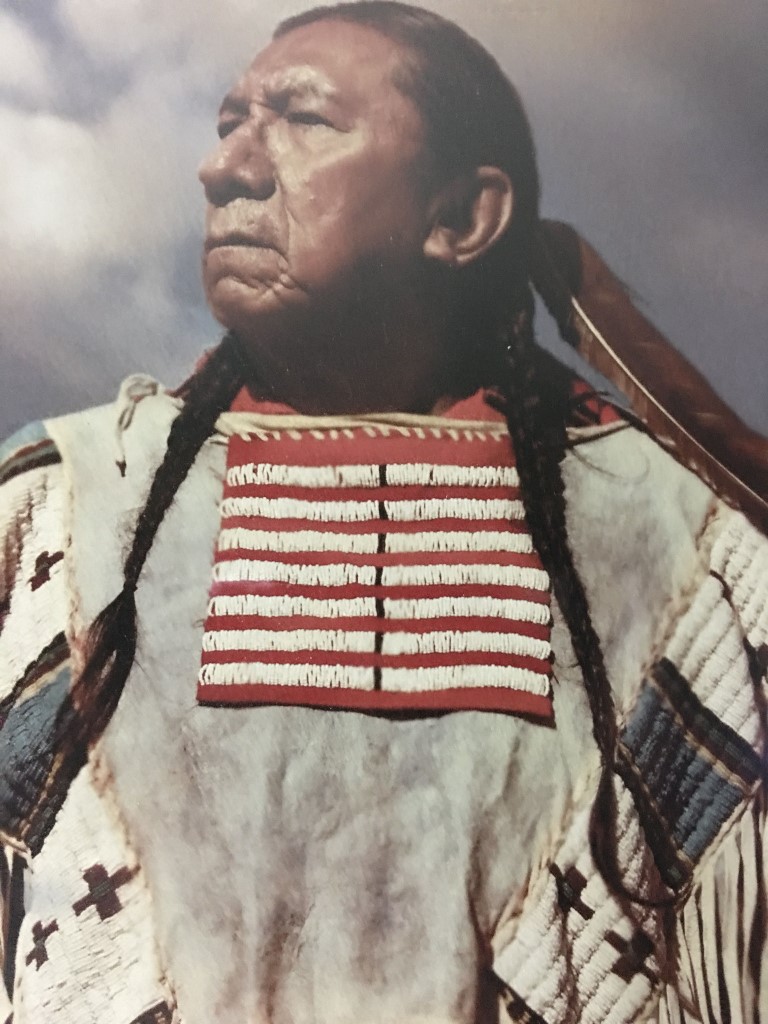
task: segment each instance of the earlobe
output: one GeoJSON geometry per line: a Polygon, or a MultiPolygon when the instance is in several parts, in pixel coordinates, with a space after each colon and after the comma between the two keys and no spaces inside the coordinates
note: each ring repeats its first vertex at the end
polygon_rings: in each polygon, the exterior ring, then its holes
{"type": "Polygon", "coordinates": [[[425,256],[455,267],[467,265],[482,256],[504,233],[512,220],[514,201],[512,184],[507,174],[494,166],[480,166],[468,175],[454,181],[443,189],[433,200],[432,225],[423,247],[425,256]]]}

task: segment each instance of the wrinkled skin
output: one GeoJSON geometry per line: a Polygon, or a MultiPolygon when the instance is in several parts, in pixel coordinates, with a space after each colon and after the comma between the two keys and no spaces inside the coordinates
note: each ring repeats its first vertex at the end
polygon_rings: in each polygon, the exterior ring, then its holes
{"type": "Polygon", "coordinates": [[[422,124],[416,107],[392,84],[392,73],[400,60],[398,45],[375,32],[345,23],[321,22],[281,37],[261,53],[224,99],[219,120],[220,142],[199,171],[208,202],[204,279],[211,307],[227,326],[244,327],[277,305],[306,304],[353,273],[359,264],[371,257],[385,261],[419,257],[425,220],[414,185],[414,173],[421,151],[422,124]],[[363,59],[350,60],[350,52],[359,53],[363,59]]]}
{"type": "Polygon", "coordinates": [[[374,30],[342,22],[327,21],[300,28],[273,42],[261,53],[225,98],[220,111],[219,143],[199,170],[208,203],[203,274],[208,302],[221,323],[237,332],[253,360],[256,376],[287,400],[313,412],[313,396],[323,392],[323,411],[373,407],[431,408],[436,398],[434,380],[441,376],[445,330],[423,245],[430,231],[431,203],[425,180],[421,117],[414,104],[394,85],[393,74],[403,57],[398,45],[374,30]]]}

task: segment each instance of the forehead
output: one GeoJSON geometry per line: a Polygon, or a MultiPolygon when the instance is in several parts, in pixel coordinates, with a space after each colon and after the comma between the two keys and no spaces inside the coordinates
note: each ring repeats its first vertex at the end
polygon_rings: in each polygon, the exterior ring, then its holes
{"type": "Polygon", "coordinates": [[[372,28],[338,20],[328,19],[297,28],[274,40],[258,55],[228,95],[229,100],[257,101],[262,94],[292,94],[317,96],[337,102],[351,114],[363,114],[386,107],[394,114],[410,121],[420,118],[413,102],[400,91],[395,83],[396,71],[402,67],[405,53],[401,45],[372,28]]]}

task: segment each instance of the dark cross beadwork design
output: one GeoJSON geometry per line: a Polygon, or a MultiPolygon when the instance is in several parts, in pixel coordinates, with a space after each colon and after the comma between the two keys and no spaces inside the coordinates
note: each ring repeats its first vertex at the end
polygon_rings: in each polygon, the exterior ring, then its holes
{"type": "Polygon", "coordinates": [[[90,906],[94,906],[102,921],[116,915],[122,908],[117,890],[128,883],[137,872],[137,868],[122,867],[110,875],[102,864],[96,864],[83,872],[83,879],[88,884],[89,890],[88,894],[78,900],[72,905],[77,917],[90,906]]]}
{"type": "Polygon", "coordinates": [[[44,926],[41,920],[34,924],[32,930],[32,937],[34,941],[33,947],[27,956],[25,961],[28,966],[34,962],[37,971],[45,963],[49,960],[48,952],[46,946],[47,941],[53,933],[58,931],[58,925],[56,920],[52,920],[49,924],[44,926]]]}
{"type": "Polygon", "coordinates": [[[515,991],[505,986],[502,995],[507,1013],[512,1024],[547,1024],[543,1017],[534,1012],[515,991]]]}
{"type": "Polygon", "coordinates": [[[167,1002],[162,1002],[145,1011],[130,1024],[172,1024],[173,1014],[171,1008],[167,1002]]]}
{"type": "Polygon", "coordinates": [[[50,580],[50,571],[57,563],[63,559],[64,554],[61,550],[52,554],[46,550],[37,556],[35,563],[35,571],[29,582],[32,591],[36,590],[45,583],[50,580]]]}
{"type": "Polygon", "coordinates": [[[645,962],[654,950],[653,942],[641,931],[636,931],[628,942],[614,931],[609,931],[606,935],[606,939],[620,955],[612,967],[612,972],[628,983],[636,974],[641,973],[653,984],[657,984],[658,976],[645,962]]]}
{"type": "Polygon", "coordinates": [[[563,874],[558,865],[553,863],[550,867],[550,872],[553,876],[557,885],[558,903],[561,911],[567,916],[571,909],[576,910],[584,920],[590,920],[594,914],[594,910],[582,901],[582,894],[587,884],[587,880],[576,867],[572,866],[563,874]]]}
{"type": "Polygon", "coordinates": [[[751,677],[755,686],[759,687],[764,677],[768,679],[768,644],[763,644],[758,648],[753,647],[747,638],[744,638],[743,643],[747,656],[751,677]]]}

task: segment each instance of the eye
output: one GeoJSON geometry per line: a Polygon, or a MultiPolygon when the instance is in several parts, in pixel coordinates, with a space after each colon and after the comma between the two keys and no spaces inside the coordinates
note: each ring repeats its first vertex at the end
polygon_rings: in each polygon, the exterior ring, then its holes
{"type": "Polygon", "coordinates": [[[317,126],[332,127],[331,122],[323,116],[313,111],[296,110],[286,112],[285,117],[289,123],[307,126],[317,126]]]}

